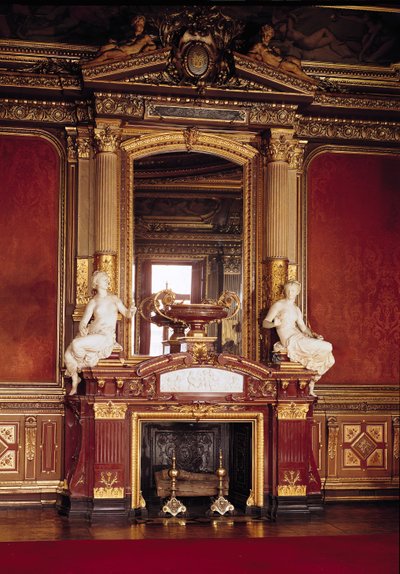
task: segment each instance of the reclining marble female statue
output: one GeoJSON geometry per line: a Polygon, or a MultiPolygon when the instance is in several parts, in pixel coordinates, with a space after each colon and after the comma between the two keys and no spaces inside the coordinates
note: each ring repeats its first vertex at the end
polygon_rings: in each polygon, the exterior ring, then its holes
{"type": "Polygon", "coordinates": [[[72,388],[69,394],[72,395],[76,394],[78,385],[80,381],[78,374],[83,368],[96,366],[99,360],[110,356],[116,343],[116,325],[119,311],[125,318],[132,318],[136,312],[136,308],[133,304],[128,310],[118,296],[109,292],[110,281],[107,273],[103,271],[94,271],[92,278],[92,288],[97,292],[88,302],[79,325],[79,333],[70,344],[65,352],[64,359],[66,370],[66,376],[72,377],[72,388]]]}
{"type": "Polygon", "coordinates": [[[284,286],[285,298],[277,301],[271,306],[262,324],[263,328],[276,328],[280,341],[274,344],[274,351],[286,352],[289,360],[301,363],[307,369],[318,373],[312,377],[309,386],[311,396],[317,396],[314,391],[315,382],[319,380],[323,374],[331,368],[335,362],[332,352],[332,344],[323,340],[322,336],[315,333],[308,328],[304,322],[301,311],[294,301],[301,290],[301,284],[296,281],[287,281],[284,286]]]}

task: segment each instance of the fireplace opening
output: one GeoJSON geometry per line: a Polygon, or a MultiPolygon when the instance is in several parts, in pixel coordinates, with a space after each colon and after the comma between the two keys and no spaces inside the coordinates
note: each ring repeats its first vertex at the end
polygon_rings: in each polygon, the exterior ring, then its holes
{"type": "Polygon", "coordinates": [[[222,464],[227,472],[223,495],[235,506],[235,514],[244,513],[252,485],[252,422],[220,422],[216,421],[204,422],[151,421],[142,423],[141,460],[141,490],[150,516],[158,516],[166,499],[170,496],[170,480],[167,473],[171,467],[174,453],[176,460],[176,467],[179,471],[177,498],[187,507],[187,514],[191,516],[204,516],[210,508],[210,500],[217,497],[218,480],[215,473],[220,464],[220,453],[222,453],[222,464]]]}

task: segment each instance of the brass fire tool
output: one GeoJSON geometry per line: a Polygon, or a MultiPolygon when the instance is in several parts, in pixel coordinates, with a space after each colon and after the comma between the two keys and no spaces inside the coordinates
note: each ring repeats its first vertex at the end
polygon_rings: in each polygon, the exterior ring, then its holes
{"type": "Polygon", "coordinates": [[[172,457],[172,467],[169,469],[168,474],[171,479],[171,494],[170,498],[163,507],[162,511],[167,514],[168,513],[175,517],[181,513],[185,513],[187,509],[176,497],[176,481],[180,473],[180,472],[176,467],[176,461],[175,450],[172,457]]]}
{"type": "Polygon", "coordinates": [[[210,508],[211,512],[217,512],[221,515],[234,511],[234,507],[223,495],[223,480],[226,475],[226,469],[223,468],[222,459],[222,451],[220,448],[219,459],[219,468],[216,470],[216,474],[219,480],[218,489],[218,497],[212,504],[210,508]]]}

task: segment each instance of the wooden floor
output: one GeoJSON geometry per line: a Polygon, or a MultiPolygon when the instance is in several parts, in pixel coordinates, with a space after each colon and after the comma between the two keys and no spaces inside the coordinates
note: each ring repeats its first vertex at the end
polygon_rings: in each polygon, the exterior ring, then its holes
{"type": "Polygon", "coordinates": [[[315,536],[361,534],[386,534],[399,532],[399,505],[394,502],[369,502],[367,503],[338,503],[325,505],[323,512],[304,517],[280,517],[274,522],[263,520],[251,520],[233,521],[228,518],[192,523],[184,520],[168,518],[163,521],[134,524],[120,520],[113,522],[93,522],[73,520],[60,516],[54,508],[38,509],[0,509],[0,542],[78,539],[124,539],[169,538],[216,538],[296,536],[315,536]]]}

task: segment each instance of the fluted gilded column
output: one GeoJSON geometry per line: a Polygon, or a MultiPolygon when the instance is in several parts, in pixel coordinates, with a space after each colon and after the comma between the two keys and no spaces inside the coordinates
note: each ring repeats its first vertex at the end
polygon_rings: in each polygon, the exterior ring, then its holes
{"type": "Polygon", "coordinates": [[[95,192],[96,196],[95,207],[95,243],[94,266],[95,270],[103,270],[108,273],[111,283],[110,287],[112,291],[117,292],[117,263],[118,241],[118,198],[117,187],[118,177],[117,164],[118,160],[117,153],[120,141],[120,133],[119,126],[112,124],[105,124],[95,128],[94,136],[97,149],[96,160],[96,187],[95,192]]]}
{"type": "Polygon", "coordinates": [[[300,223],[301,219],[300,208],[301,179],[303,168],[303,161],[305,148],[307,141],[298,139],[290,149],[288,160],[289,164],[288,177],[288,208],[289,212],[288,239],[288,278],[298,280],[299,278],[300,240],[300,223]]]}
{"type": "Polygon", "coordinates": [[[293,138],[294,129],[271,129],[270,137],[267,148],[266,187],[265,250],[264,269],[265,300],[267,308],[281,297],[282,287],[288,276],[289,250],[290,202],[289,185],[289,161],[295,145],[293,138]]]}

